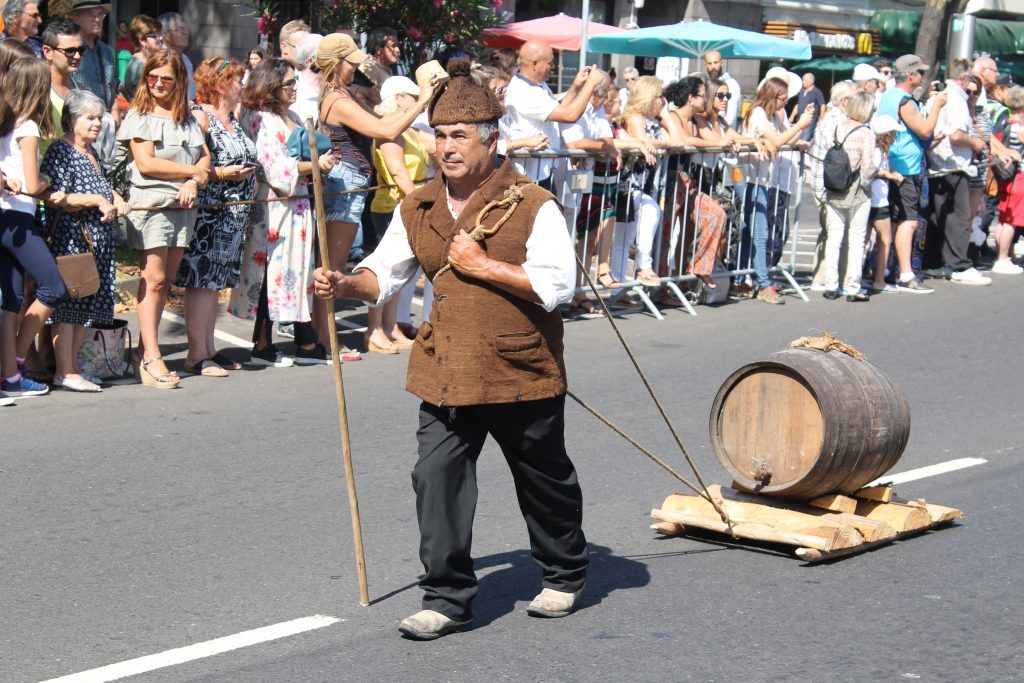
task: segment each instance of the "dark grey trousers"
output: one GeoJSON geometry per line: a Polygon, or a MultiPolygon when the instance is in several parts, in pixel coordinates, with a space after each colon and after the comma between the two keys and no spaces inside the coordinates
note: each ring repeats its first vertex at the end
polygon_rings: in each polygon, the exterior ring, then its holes
{"type": "Polygon", "coordinates": [[[924,269],[935,269],[945,267],[955,271],[961,271],[973,267],[973,262],[968,258],[967,253],[970,235],[970,203],[967,176],[961,172],[929,178],[929,210],[924,255],[924,269]]]}
{"type": "Polygon", "coordinates": [[[419,585],[424,589],[423,608],[435,610],[455,620],[469,620],[478,586],[471,555],[472,529],[477,500],[476,463],[488,433],[497,441],[512,472],[520,508],[528,529],[532,555],[543,570],[543,586],[570,593],[583,588],[587,565],[586,541],[582,529],[582,497],[575,470],[566,452],[564,440],[564,396],[548,399],[497,405],[441,408],[423,402],[420,407],[418,437],[419,457],[412,474],[420,533],[420,556],[425,574],[419,585]]]}

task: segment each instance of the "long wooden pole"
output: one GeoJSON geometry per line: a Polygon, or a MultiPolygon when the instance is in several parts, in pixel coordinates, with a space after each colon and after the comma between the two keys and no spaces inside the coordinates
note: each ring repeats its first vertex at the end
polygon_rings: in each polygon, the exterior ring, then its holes
{"type": "MultiPolygon", "coordinates": [[[[369,606],[369,597],[357,494],[352,462],[342,367],[337,336],[335,329],[335,313],[334,300],[329,297],[326,301],[328,326],[330,330],[330,344],[341,435],[342,451],[356,558],[361,606],[369,606]]],[[[313,185],[314,202],[321,264],[326,269],[330,266],[323,200],[321,171],[318,162],[318,154],[314,124],[312,118],[306,118],[306,128],[309,138],[313,185]]]]}

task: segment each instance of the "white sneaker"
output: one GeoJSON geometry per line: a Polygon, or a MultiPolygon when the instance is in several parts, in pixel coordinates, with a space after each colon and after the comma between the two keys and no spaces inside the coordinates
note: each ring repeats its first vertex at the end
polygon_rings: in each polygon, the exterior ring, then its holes
{"type": "Polygon", "coordinates": [[[991,273],[1000,274],[1011,275],[1024,273],[1024,268],[1014,264],[1010,259],[996,260],[991,269],[991,273]]]}
{"type": "Polygon", "coordinates": [[[992,281],[989,277],[983,276],[973,267],[963,271],[953,272],[950,277],[950,281],[955,283],[982,286],[990,285],[992,281]]]}
{"type": "Polygon", "coordinates": [[[817,292],[824,291],[828,288],[822,281],[818,283],[813,283],[808,287],[809,291],[817,292]]]}

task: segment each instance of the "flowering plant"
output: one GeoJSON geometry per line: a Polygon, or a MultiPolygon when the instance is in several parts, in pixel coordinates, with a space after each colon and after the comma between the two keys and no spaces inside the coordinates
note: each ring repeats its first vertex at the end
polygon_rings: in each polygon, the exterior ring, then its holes
{"type": "Polygon", "coordinates": [[[323,7],[323,25],[326,32],[340,26],[350,27],[358,32],[368,33],[377,27],[394,27],[397,31],[402,54],[400,59],[410,69],[432,58],[434,53],[453,45],[469,53],[477,53],[483,49],[479,39],[484,29],[501,25],[511,20],[507,12],[500,11],[504,0],[432,0],[412,3],[401,0],[325,0],[323,7]]]}

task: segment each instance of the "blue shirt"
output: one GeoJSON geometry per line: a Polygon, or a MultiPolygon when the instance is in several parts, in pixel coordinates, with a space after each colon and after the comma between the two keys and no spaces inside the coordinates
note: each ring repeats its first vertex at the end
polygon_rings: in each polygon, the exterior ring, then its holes
{"type": "MultiPolygon", "coordinates": [[[[23,43],[32,50],[37,59],[45,59],[42,50],[42,42],[38,36],[29,36],[23,43]]],[[[14,39],[5,31],[0,34],[0,41],[8,39],[14,39]]]]}
{"type": "MultiPolygon", "coordinates": [[[[905,131],[898,131],[894,142],[889,150],[890,169],[905,176],[916,176],[923,172],[924,147],[921,139],[907,127],[905,131]]],[[[903,90],[894,86],[888,89],[883,93],[876,113],[880,115],[891,115],[906,126],[899,114],[900,108],[907,99],[913,102],[914,106],[919,108],[918,104],[911,96],[903,90]]]]}
{"type": "Polygon", "coordinates": [[[95,40],[95,48],[90,48],[87,43],[83,41],[84,52],[78,70],[71,74],[71,79],[77,89],[88,90],[97,95],[105,104],[106,110],[111,108],[117,95],[118,83],[115,58],[108,45],[100,40],[95,40]]]}

